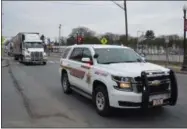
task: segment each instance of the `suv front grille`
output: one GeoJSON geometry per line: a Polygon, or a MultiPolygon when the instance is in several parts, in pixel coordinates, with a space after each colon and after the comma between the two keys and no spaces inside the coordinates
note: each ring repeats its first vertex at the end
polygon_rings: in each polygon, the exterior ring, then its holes
{"type": "MultiPolygon", "coordinates": [[[[149,83],[148,84],[150,92],[150,94],[158,93],[167,92],[169,90],[170,84],[169,76],[167,75],[163,75],[159,76],[149,77],[147,78],[149,83]],[[152,85],[152,81],[153,83],[154,81],[158,81],[161,83],[157,85],[152,85]]],[[[135,77],[134,80],[135,78],[136,86],[136,90],[139,94],[140,93],[143,91],[142,81],[141,77],[135,77]]]]}

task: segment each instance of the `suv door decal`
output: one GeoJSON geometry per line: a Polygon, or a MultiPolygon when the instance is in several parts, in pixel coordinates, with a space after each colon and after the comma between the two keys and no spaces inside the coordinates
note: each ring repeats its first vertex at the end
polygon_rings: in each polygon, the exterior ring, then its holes
{"type": "Polygon", "coordinates": [[[81,67],[86,69],[90,69],[90,66],[81,65],[81,67]]]}
{"type": "Polygon", "coordinates": [[[81,70],[75,69],[71,69],[70,72],[71,75],[78,78],[83,79],[85,75],[85,72],[81,70]]]}

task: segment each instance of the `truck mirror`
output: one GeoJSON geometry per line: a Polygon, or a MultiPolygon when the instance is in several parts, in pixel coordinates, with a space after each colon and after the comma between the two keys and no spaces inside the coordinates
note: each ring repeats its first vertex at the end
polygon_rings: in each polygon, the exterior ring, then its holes
{"type": "Polygon", "coordinates": [[[25,39],[25,36],[23,34],[22,36],[22,41],[26,40],[25,39]]]}

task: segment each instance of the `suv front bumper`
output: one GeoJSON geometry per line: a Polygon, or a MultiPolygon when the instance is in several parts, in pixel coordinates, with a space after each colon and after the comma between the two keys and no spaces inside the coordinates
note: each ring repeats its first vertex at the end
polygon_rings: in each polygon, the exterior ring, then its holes
{"type": "Polygon", "coordinates": [[[143,89],[142,93],[128,92],[116,90],[112,90],[109,94],[110,98],[109,96],[110,105],[111,107],[122,108],[149,108],[155,106],[174,105],[176,104],[178,95],[177,83],[175,75],[173,71],[171,70],[169,75],[170,81],[170,89],[169,91],[155,94],[150,94],[150,88],[148,84],[148,79],[147,74],[145,71],[141,73],[142,82],[144,91],[143,89]],[[162,101],[161,104],[155,104],[155,100],[157,102],[162,101]]]}
{"type": "MultiPolygon", "coordinates": [[[[124,93],[124,91],[113,90],[113,92],[111,94],[110,101],[110,105],[111,107],[120,108],[141,108],[143,104],[142,97],[142,93],[141,93],[127,92],[124,93]]],[[[168,91],[168,93],[163,93],[152,95],[149,96],[148,107],[153,107],[153,100],[162,98],[163,100],[163,104],[161,105],[167,105],[169,104],[169,100],[171,95],[168,91]]]]}

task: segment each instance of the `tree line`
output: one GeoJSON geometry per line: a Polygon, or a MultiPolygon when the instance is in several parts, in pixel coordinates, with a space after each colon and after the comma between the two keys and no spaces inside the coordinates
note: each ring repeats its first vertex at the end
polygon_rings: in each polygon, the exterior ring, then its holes
{"type": "MultiPolygon", "coordinates": [[[[147,30],[145,34],[143,36],[139,37],[134,37],[129,35],[128,41],[126,41],[126,36],[124,35],[116,34],[108,32],[102,35],[98,35],[97,33],[90,29],[86,27],[78,27],[73,29],[72,30],[72,31],[67,38],[63,37],[60,38],[60,45],[72,45],[77,43],[77,37],[82,37],[83,41],[82,39],[81,44],[101,44],[101,42],[100,40],[104,37],[108,40],[107,44],[114,45],[119,45],[123,44],[126,46],[132,47],[133,48],[137,48],[138,45],[142,45],[150,47],[155,47],[159,49],[161,47],[165,48],[166,46],[166,41],[164,40],[168,37],[169,41],[167,46],[170,47],[174,46],[179,48],[183,48],[183,38],[177,35],[164,35],[156,37],[154,31],[152,30],[147,30]]],[[[58,41],[55,41],[54,45],[59,45],[58,41]]],[[[42,37],[43,40],[46,37],[42,37]]]]}

